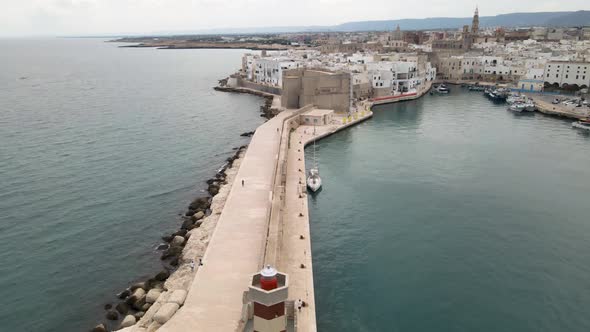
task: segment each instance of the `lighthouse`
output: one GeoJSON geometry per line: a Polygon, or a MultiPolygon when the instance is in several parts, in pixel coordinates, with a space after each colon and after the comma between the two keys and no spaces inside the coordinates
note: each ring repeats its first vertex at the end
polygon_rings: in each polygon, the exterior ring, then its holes
{"type": "Polygon", "coordinates": [[[285,313],[285,302],[288,297],[288,275],[279,272],[274,268],[268,265],[259,272],[253,275],[251,283],[249,287],[249,298],[253,303],[253,330],[256,332],[279,332],[286,331],[287,327],[287,321],[285,313]]]}

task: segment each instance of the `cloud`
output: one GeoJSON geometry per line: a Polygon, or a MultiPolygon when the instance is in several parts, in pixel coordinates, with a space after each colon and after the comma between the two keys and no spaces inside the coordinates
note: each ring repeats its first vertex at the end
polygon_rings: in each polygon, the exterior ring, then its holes
{"type": "Polygon", "coordinates": [[[590,9],[589,0],[523,0],[519,1],[507,0],[496,0],[484,3],[476,0],[421,0],[419,5],[402,0],[367,0],[363,1],[347,0],[151,0],[2,0],[0,35],[22,35],[39,34],[74,35],[112,33],[143,33],[147,34],[157,31],[192,31],[211,28],[280,26],[332,25],[351,21],[433,17],[464,17],[471,16],[477,3],[480,2],[480,15],[485,16],[514,12],[569,10],[590,9]]]}

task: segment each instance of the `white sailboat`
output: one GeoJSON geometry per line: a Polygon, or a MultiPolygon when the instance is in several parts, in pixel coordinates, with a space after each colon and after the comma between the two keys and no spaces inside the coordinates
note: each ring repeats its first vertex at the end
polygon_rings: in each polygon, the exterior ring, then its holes
{"type": "Polygon", "coordinates": [[[313,161],[313,165],[309,172],[306,183],[307,183],[307,187],[313,192],[316,192],[321,188],[322,182],[321,178],[319,174],[319,168],[317,164],[316,153],[315,141],[314,140],[313,152],[314,150],[313,161]]]}

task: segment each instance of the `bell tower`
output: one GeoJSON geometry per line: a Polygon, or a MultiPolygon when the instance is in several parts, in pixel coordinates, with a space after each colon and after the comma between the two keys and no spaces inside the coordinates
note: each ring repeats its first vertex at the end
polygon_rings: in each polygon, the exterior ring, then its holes
{"type": "Polygon", "coordinates": [[[479,30],[479,18],[478,7],[476,6],[475,12],[473,17],[472,26],[472,33],[474,34],[478,34],[479,30]]]}

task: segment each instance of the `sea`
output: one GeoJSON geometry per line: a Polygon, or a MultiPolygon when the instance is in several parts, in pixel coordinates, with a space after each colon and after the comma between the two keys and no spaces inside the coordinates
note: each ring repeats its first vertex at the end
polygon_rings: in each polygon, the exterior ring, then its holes
{"type": "MultiPolygon", "coordinates": [[[[508,331],[530,332],[551,331],[590,331],[590,136],[571,127],[572,121],[541,115],[516,115],[476,93],[454,86],[449,96],[426,96],[419,100],[375,107],[372,119],[326,138],[316,144],[323,190],[309,199],[315,294],[318,332],[401,331],[421,332],[508,331]]],[[[313,147],[306,148],[306,163],[311,164],[313,147]]]]}
{"type": "Polygon", "coordinates": [[[181,223],[179,215],[185,211],[191,199],[204,194],[206,183],[233,153],[233,148],[249,143],[249,138],[241,137],[241,133],[253,130],[264,121],[258,109],[264,101],[255,96],[224,93],[212,90],[219,80],[240,68],[243,50],[160,50],[152,48],[121,48],[122,44],[108,42],[104,39],[50,38],[44,39],[0,39],[0,304],[0,331],[42,331],[71,332],[86,331],[105,320],[103,305],[116,303],[115,295],[133,282],[153,275],[162,269],[156,247],[161,241],[160,237],[178,229],[181,223]]]}

